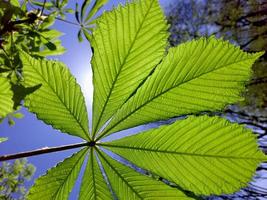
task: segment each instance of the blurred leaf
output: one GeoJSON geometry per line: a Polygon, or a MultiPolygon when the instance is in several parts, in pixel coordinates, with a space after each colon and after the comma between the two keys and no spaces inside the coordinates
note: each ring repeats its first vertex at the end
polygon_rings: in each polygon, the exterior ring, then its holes
{"type": "Polygon", "coordinates": [[[61,5],[60,3],[60,7],[64,7],[68,4],[68,0],[62,0],[61,5]]]}
{"type": "Polygon", "coordinates": [[[21,6],[21,8],[25,13],[27,10],[27,4],[28,0],[24,0],[21,6]]]}
{"type": "Polygon", "coordinates": [[[82,29],[80,29],[78,33],[78,38],[79,42],[82,42],[83,41],[82,34],[82,29]]]}
{"type": "Polygon", "coordinates": [[[85,29],[83,29],[83,33],[86,38],[89,42],[91,41],[91,37],[92,37],[90,33],[85,29]]]}
{"type": "Polygon", "coordinates": [[[12,70],[8,68],[5,68],[1,66],[0,69],[0,75],[2,73],[9,72],[12,70]]]}
{"type": "Polygon", "coordinates": [[[55,6],[58,7],[59,7],[59,1],[61,0],[56,0],[55,2],[55,6]]]}
{"type": "Polygon", "coordinates": [[[82,40],[82,33],[89,42],[90,40],[92,31],[92,27],[88,27],[91,25],[94,25],[96,21],[91,19],[94,17],[93,16],[99,11],[108,0],[104,0],[94,1],[94,3],[88,13],[85,20],[84,21],[85,14],[88,8],[92,2],[91,0],[84,0],[82,6],[81,5],[81,10],[79,13],[79,7],[77,3],[76,5],[76,9],[75,16],[78,23],[82,25],[81,30],[82,32],[79,31],[78,34],[78,39],[80,43],[82,40]]]}
{"type": "Polygon", "coordinates": [[[82,22],[84,17],[84,16],[87,9],[91,2],[91,0],[84,0],[84,1],[81,8],[81,15],[80,16],[82,22]]]}
{"type": "Polygon", "coordinates": [[[63,54],[66,50],[61,44],[61,41],[59,40],[57,40],[52,43],[56,46],[56,50],[52,50],[52,51],[46,48],[47,49],[43,49],[40,51],[36,52],[32,52],[33,55],[35,55],[43,57],[50,56],[54,56],[63,54]]]}
{"type": "Polygon", "coordinates": [[[0,167],[0,199],[3,200],[25,200],[26,198],[27,190],[25,186],[25,182],[30,180],[33,175],[35,172],[35,167],[27,162],[27,159],[23,158],[25,159],[18,159],[13,162],[2,162],[2,164],[0,167]]]}
{"type": "Polygon", "coordinates": [[[54,5],[50,2],[47,1],[45,4],[45,6],[43,0],[42,2],[41,2],[34,0],[30,0],[30,2],[37,6],[42,7],[43,7],[44,5],[44,8],[49,10],[50,9],[54,7],[54,5]]]}
{"type": "Polygon", "coordinates": [[[57,30],[53,30],[47,29],[45,30],[41,30],[43,31],[38,32],[38,34],[45,38],[45,39],[49,41],[50,40],[52,40],[59,37],[63,35],[63,33],[57,30]]]}
{"type": "Polygon", "coordinates": [[[108,2],[108,0],[96,0],[92,8],[88,14],[85,20],[85,22],[88,22],[104,5],[104,4],[108,2]]]}
{"type": "Polygon", "coordinates": [[[10,117],[8,117],[8,122],[9,126],[14,126],[15,125],[15,121],[10,117]]]}
{"type": "Polygon", "coordinates": [[[13,83],[17,83],[20,79],[20,78],[17,73],[16,69],[13,69],[9,75],[8,77],[9,77],[11,81],[9,82],[13,83]]]}
{"type": "Polygon", "coordinates": [[[13,110],[13,103],[12,99],[13,93],[11,89],[11,87],[10,80],[6,78],[0,77],[0,118],[3,118],[7,116],[7,114],[11,113],[13,110]]]}
{"type": "Polygon", "coordinates": [[[64,9],[65,12],[68,13],[73,14],[75,11],[73,9],[69,8],[68,9],[64,9]]]}
{"type": "Polygon", "coordinates": [[[13,117],[19,119],[21,119],[25,116],[21,113],[17,112],[18,113],[13,113],[12,115],[13,117]]]}
{"type": "Polygon", "coordinates": [[[62,33],[56,30],[45,29],[38,32],[37,31],[31,32],[28,33],[31,34],[31,37],[35,38],[35,39],[31,41],[31,48],[29,52],[28,47],[22,44],[20,45],[23,46],[23,49],[32,55],[35,55],[43,57],[47,56],[60,55],[65,52],[65,48],[61,45],[61,41],[56,38],[60,37],[62,34],[62,33]]]}
{"type": "Polygon", "coordinates": [[[57,49],[56,45],[51,42],[47,42],[49,43],[45,43],[45,45],[48,49],[52,51],[57,49]]]}
{"type": "Polygon", "coordinates": [[[0,143],[4,142],[8,140],[8,138],[0,138],[0,143]]]}
{"type": "Polygon", "coordinates": [[[75,17],[78,23],[80,23],[79,14],[79,6],[77,2],[75,5],[75,17]]]}
{"type": "Polygon", "coordinates": [[[10,2],[13,6],[20,7],[20,4],[18,0],[10,0],[10,2]]]}
{"type": "Polygon", "coordinates": [[[46,29],[51,26],[55,23],[55,16],[53,15],[49,15],[46,19],[45,18],[43,22],[40,26],[41,29],[46,29]]]}
{"type": "Polygon", "coordinates": [[[87,26],[96,24],[96,20],[98,19],[92,19],[94,20],[89,20],[85,25],[87,26]]]}

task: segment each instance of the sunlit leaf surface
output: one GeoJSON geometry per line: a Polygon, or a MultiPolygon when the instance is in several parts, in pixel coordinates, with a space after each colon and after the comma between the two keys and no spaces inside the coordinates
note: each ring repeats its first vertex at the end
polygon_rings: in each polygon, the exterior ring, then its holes
{"type": "Polygon", "coordinates": [[[63,63],[56,61],[41,60],[31,57],[21,50],[20,56],[23,67],[23,73],[26,87],[32,87],[40,84],[40,88],[33,93],[27,96],[25,102],[26,107],[28,107],[30,111],[36,113],[37,117],[46,123],[62,131],[82,138],[90,141],[89,136],[88,117],[84,97],[78,84],[68,69],[63,63]]]}
{"type": "MultiPolygon", "coordinates": [[[[29,194],[28,199],[67,200],[80,173],[82,177],[78,199],[83,200],[118,199],[122,200],[143,199],[148,200],[167,199],[186,199],[197,198],[202,195],[226,194],[234,192],[245,186],[252,178],[256,168],[262,161],[266,161],[266,156],[259,150],[256,138],[250,130],[219,117],[204,116],[185,116],[190,114],[198,114],[204,111],[220,111],[227,105],[241,100],[245,83],[251,77],[251,66],[261,53],[250,54],[242,51],[230,43],[214,37],[202,38],[182,44],[167,51],[167,26],[158,0],[139,0],[105,13],[96,20],[96,27],[92,36],[88,36],[94,52],[92,60],[94,91],[92,140],[89,136],[87,113],[82,93],[74,78],[62,63],[35,59],[21,51],[21,57],[26,87],[32,87],[38,84],[40,88],[26,98],[26,106],[40,119],[56,128],[89,141],[88,146],[48,171],[47,174],[37,179],[29,194]],[[120,139],[104,142],[100,139],[112,133],[140,125],[176,117],[185,115],[182,120],[120,139]]],[[[83,3],[83,18],[90,1],[83,3]]]]}
{"type": "Polygon", "coordinates": [[[94,31],[91,44],[94,50],[94,54],[92,60],[93,78],[94,84],[93,119],[93,133],[97,132],[103,125],[115,112],[131,95],[159,62],[164,54],[167,43],[166,43],[168,35],[166,31],[167,27],[162,10],[156,0],[150,0],[131,3],[126,5],[125,7],[121,6],[111,12],[104,13],[97,23],[98,28],[94,31]]]}

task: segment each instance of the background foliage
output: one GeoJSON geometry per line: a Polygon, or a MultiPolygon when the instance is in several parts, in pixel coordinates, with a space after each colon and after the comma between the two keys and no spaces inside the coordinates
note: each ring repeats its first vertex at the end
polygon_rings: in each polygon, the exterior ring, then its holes
{"type": "MultiPolygon", "coordinates": [[[[222,37],[231,41],[239,45],[243,49],[247,51],[252,52],[263,50],[267,51],[267,0],[261,0],[252,1],[226,0],[219,1],[215,0],[207,0],[201,1],[194,0],[190,1],[181,1],[173,3],[167,10],[168,21],[170,25],[171,36],[169,40],[172,45],[191,39],[214,34],[218,37],[222,37]]],[[[253,76],[251,81],[247,85],[247,89],[245,93],[245,101],[236,105],[227,107],[224,111],[224,116],[239,123],[244,124],[253,129],[259,139],[260,145],[266,152],[267,116],[267,106],[266,102],[267,92],[266,90],[267,86],[266,78],[267,72],[267,53],[253,65],[253,76]]],[[[234,196],[222,197],[223,199],[244,198],[248,198],[252,199],[262,197],[267,197],[267,192],[266,188],[260,188],[252,182],[250,187],[245,189],[234,196]]],[[[266,164],[262,164],[258,169],[258,174],[255,178],[262,181],[265,179],[267,172],[266,164]]]]}
{"type": "Polygon", "coordinates": [[[15,160],[13,163],[5,162],[1,163],[0,172],[0,199],[3,200],[22,200],[26,198],[27,190],[28,190],[25,186],[26,181],[29,181],[32,177],[35,171],[35,167],[31,164],[28,163],[26,159],[17,159],[19,160],[15,160]]]}

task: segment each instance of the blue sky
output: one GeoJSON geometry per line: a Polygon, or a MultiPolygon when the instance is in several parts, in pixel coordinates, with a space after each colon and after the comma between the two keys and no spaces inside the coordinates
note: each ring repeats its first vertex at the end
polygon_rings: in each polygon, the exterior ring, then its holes
{"type": "MultiPolygon", "coordinates": [[[[5,120],[0,126],[0,137],[9,137],[8,141],[1,144],[0,151],[0,155],[32,150],[45,147],[56,146],[82,142],[82,139],[65,134],[62,133],[45,124],[41,121],[37,120],[36,116],[30,113],[25,109],[23,107],[22,111],[25,115],[24,119],[16,120],[16,125],[10,128],[5,120]]],[[[79,43],[77,39],[77,34],[78,28],[72,25],[57,21],[53,27],[65,33],[61,38],[63,45],[67,50],[67,51],[64,55],[53,58],[63,61],[68,66],[80,85],[85,96],[88,110],[91,114],[92,94],[93,89],[92,85],[91,70],[90,66],[91,52],[89,43],[86,41],[79,43]]],[[[38,177],[46,172],[46,170],[50,168],[63,159],[72,155],[77,149],[32,157],[28,158],[29,162],[35,165],[37,169],[33,179],[38,177]]],[[[121,2],[126,2],[122,0],[110,0],[108,4],[105,6],[104,10],[109,10],[115,5],[121,2]]],[[[160,0],[162,7],[167,7],[174,0],[160,0]]],[[[72,194],[70,199],[76,199],[77,191],[77,185],[76,188],[72,194]]],[[[68,16],[68,20],[75,21],[74,16],[68,16]]],[[[72,6],[77,1],[71,1],[72,6]]],[[[32,180],[29,184],[33,184],[32,180]]]]}

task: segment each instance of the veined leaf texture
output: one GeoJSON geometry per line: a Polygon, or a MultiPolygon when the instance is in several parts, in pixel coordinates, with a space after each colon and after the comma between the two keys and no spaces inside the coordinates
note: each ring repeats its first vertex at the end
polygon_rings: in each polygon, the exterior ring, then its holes
{"type": "Polygon", "coordinates": [[[93,136],[103,125],[127,100],[160,61],[165,53],[168,35],[167,32],[167,25],[157,0],[140,1],[129,4],[125,7],[120,6],[115,10],[108,13],[104,13],[97,23],[98,28],[93,32],[92,46],[94,49],[94,54],[92,60],[93,77],[94,87],[93,112],[93,136]]]}
{"type": "Polygon", "coordinates": [[[249,54],[244,52],[238,48],[225,41],[219,40],[214,37],[207,38],[203,38],[185,43],[170,49],[155,71],[139,89],[131,99],[120,108],[112,118],[110,123],[102,134],[103,135],[151,122],[168,119],[172,117],[189,114],[195,114],[204,111],[212,111],[221,110],[227,105],[241,100],[240,92],[243,91],[245,83],[249,78],[251,74],[251,66],[254,62],[263,53],[249,54]]]}
{"type": "Polygon", "coordinates": [[[105,144],[107,148],[120,155],[139,166],[155,173],[162,177],[175,183],[185,189],[198,194],[212,194],[231,193],[246,185],[255,171],[258,164],[265,157],[263,153],[257,149],[257,145],[256,140],[251,131],[237,124],[233,124],[222,118],[216,117],[200,116],[202,117],[190,117],[184,120],[180,120],[170,125],[161,126],[160,128],[150,130],[142,133],[105,144]]]}
{"type": "Polygon", "coordinates": [[[68,69],[63,63],[54,61],[39,60],[31,57],[24,52],[22,50],[20,56],[23,66],[23,73],[26,87],[30,87],[40,85],[40,89],[39,89],[30,95],[26,97],[25,106],[28,107],[31,112],[36,113],[37,117],[53,127],[62,131],[82,138],[86,140],[90,140],[89,132],[88,117],[87,111],[84,98],[80,88],[75,79],[70,73],[68,69]]]}
{"type": "MultiPolygon", "coordinates": [[[[41,86],[32,94],[27,96],[25,104],[40,119],[63,132],[80,137],[91,143],[88,146],[48,171],[47,174],[37,179],[29,194],[27,199],[64,200],[68,197],[80,173],[82,178],[78,200],[113,199],[129,200],[136,199],[193,199],[201,195],[230,194],[246,186],[251,179],[257,166],[267,158],[258,147],[256,139],[252,132],[244,127],[215,116],[197,115],[205,111],[220,111],[227,105],[242,100],[241,93],[244,89],[245,82],[251,77],[251,66],[262,53],[251,54],[244,52],[230,43],[214,37],[193,40],[168,49],[167,39],[168,35],[166,21],[157,0],[138,0],[105,13],[96,20],[96,27],[91,37],[91,44],[94,51],[92,62],[94,90],[93,103],[93,125],[91,135],[89,131],[87,113],[82,92],[74,77],[70,73],[66,66],[59,62],[39,60],[21,52],[20,56],[23,66],[26,87],[41,86]],[[101,139],[113,133],[140,125],[176,117],[190,115],[171,124],[166,125],[113,141],[103,142],[101,139]],[[84,170],[81,170],[84,163],[84,170]]],[[[11,94],[8,84],[4,85],[5,90],[11,94]]]]}
{"type": "Polygon", "coordinates": [[[28,195],[28,199],[45,199],[43,200],[49,199],[58,200],[67,199],[72,189],[79,174],[82,165],[86,155],[86,147],[77,153],[66,159],[61,163],[60,163],[55,167],[49,170],[45,175],[35,181],[35,186],[31,188],[28,195]]]}

